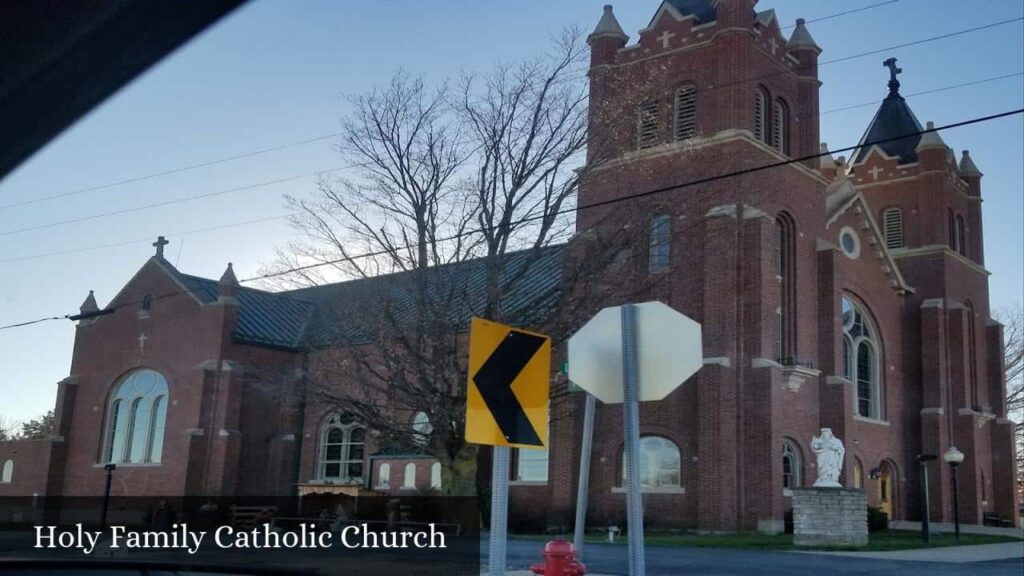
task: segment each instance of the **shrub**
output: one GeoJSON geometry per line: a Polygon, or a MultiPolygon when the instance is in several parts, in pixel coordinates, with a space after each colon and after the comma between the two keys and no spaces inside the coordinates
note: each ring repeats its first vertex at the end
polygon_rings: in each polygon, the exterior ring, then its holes
{"type": "Polygon", "coordinates": [[[889,519],[887,513],[879,508],[868,506],[867,508],[868,524],[869,533],[880,532],[888,529],[888,525],[889,519]]]}

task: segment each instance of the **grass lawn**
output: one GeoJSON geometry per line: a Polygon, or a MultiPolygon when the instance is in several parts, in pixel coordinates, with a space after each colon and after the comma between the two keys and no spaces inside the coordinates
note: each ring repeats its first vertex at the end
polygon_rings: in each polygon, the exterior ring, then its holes
{"type": "MultiPolygon", "coordinates": [[[[790,533],[777,535],[754,533],[722,534],[709,534],[705,535],[682,533],[664,533],[651,531],[646,536],[644,545],[651,546],[678,547],[698,547],[767,550],[798,550],[803,548],[793,547],[793,537],[790,533]]],[[[885,531],[869,534],[869,545],[855,550],[868,551],[890,551],[963,545],[987,544],[1020,541],[1012,537],[970,534],[962,534],[959,543],[955,540],[952,534],[932,535],[931,544],[925,545],[918,531],[885,531]]],[[[558,538],[572,540],[572,535],[513,535],[516,539],[547,540],[558,538]]],[[[595,535],[586,537],[586,542],[607,542],[605,537],[595,535]]],[[[814,548],[818,550],[841,550],[844,548],[814,548]]],[[[621,535],[616,541],[621,544],[625,544],[625,538],[621,535]]]]}

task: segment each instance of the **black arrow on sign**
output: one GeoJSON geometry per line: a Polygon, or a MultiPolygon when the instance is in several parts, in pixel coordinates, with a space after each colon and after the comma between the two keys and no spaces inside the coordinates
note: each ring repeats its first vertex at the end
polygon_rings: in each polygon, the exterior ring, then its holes
{"type": "Polygon", "coordinates": [[[533,446],[542,446],[543,444],[511,389],[512,384],[521,371],[546,341],[546,338],[523,332],[512,330],[479,369],[473,379],[484,401],[506,439],[509,443],[533,446]]]}

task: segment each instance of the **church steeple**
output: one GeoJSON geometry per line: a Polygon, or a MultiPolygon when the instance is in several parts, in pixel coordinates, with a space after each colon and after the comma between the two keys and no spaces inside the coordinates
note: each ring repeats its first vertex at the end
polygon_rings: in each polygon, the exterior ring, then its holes
{"type": "Polygon", "coordinates": [[[896,77],[903,69],[896,67],[896,58],[888,58],[882,64],[890,70],[890,79],[888,83],[889,93],[883,101],[862,138],[860,143],[861,147],[855,152],[853,164],[861,163],[868,155],[871,149],[876,146],[889,156],[898,158],[900,164],[915,163],[918,159],[916,149],[921,140],[922,125],[899,93],[900,83],[896,77]]]}

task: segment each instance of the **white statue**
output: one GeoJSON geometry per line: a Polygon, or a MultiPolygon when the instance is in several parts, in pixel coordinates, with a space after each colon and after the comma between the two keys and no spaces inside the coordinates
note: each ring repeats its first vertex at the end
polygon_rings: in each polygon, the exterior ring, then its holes
{"type": "Polygon", "coordinates": [[[813,487],[841,487],[839,479],[844,459],[845,451],[843,443],[833,435],[830,428],[822,428],[820,436],[814,437],[811,442],[811,448],[817,457],[817,465],[818,477],[813,487]]]}

